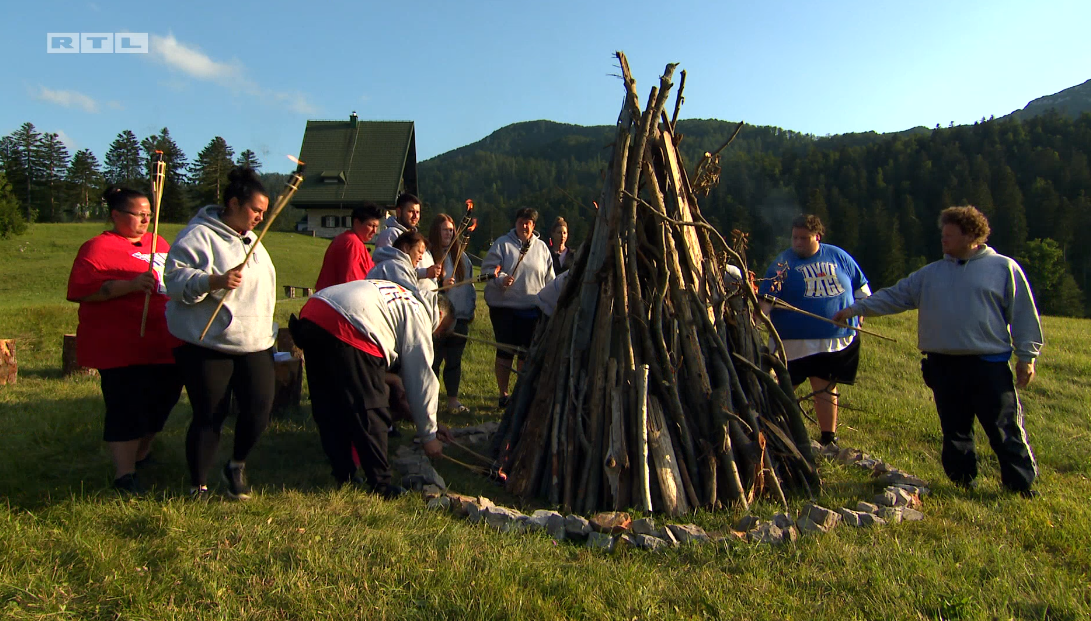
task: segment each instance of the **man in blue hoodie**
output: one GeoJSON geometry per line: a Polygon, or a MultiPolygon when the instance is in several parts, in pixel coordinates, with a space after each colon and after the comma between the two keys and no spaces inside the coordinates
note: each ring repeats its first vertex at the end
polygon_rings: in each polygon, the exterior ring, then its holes
{"type": "Polygon", "coordinates": [[[973,423],[975,416],[981,423],[1000,464],[1002,483],[1008,489],[1030,498],[1038,494],[1031,487],[1039,471],[1023,425],[1023,415],[1015,388],[1025,388],[1035,376],[1035,362],[1043,343],[1041,326],[1032,293],[1018,263],[984,245],[991,231],[984,215],[972,206],[945,208],[939,220],[944,258],[926,266],[891,286],[834,314],[833,319],[842,322],[854,316],[880,316],[918,308],[918,344],[925,357],[922,361],[923,380],[933,391],[943,433],[942,464],[947,475],[957,484],[967,488],[976,488],[977,464],[973,438],[973,423]],[[1013,352],[1017,358],[1014,382],[1008,362],[1013,352]]]}

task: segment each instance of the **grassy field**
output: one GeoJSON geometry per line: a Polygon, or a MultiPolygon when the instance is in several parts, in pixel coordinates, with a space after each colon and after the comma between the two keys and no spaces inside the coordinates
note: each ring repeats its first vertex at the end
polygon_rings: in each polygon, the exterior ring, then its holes
{"type": "MultiPolygon", "coordinates": [[[[187,503],[183,439],[190,408],[183,399],[154,446],[156,462],[145,479],[156,486],[155,496],[128,502],[107,491],[112,470],[101,436],[103,406],[96,379],[64,380],[59,373],[61,335],[76,328],[76,306],[63,301],[68,270],[79,244],[102,229],[96,225],[35,225],[22,237],[0,241],[0,338],[18,338],[19,384],[0,388],[0,535],[0,617],[15,619],[305,619],[568,618],[1091,619],[1091,423],[1091,347],[1088,321],[1046,318],[1047,344],[1036,381],[1023,395],[1028,431],[1041,465],[1040,499],[1029,501],[1001,492],[997,462],[981,437],[983,482],[978,492],[966,493],[946,482],[939,464],[939,427],[929,394],[920,380],[913,315],[873,320],[869,326],[899,339],[897,344],[865,340],[860,381],[845,390],[841,440],[932,482],[933,495],[925,499],[926,520],[871,530],[842,529],[783,547],[730,543],[648,553],[626,549],[609,555],[554,542],[545,535],[503,535],[424,508],[417,496],[386,503],[362,492],[333,490],[305,396],[302,411],[275,420],[250,459],[248,469],[259,493],[250,503],[187,503]]],[[[266,238],[282,284],[312,285],[327,242],[279,232],[266,238]]],[[[463,399],[476,414],[447,423],[458,426],[497,417],[490,350],[471,343],[464,368],[463,399]]],[[[875,485],[853,469],[823,464],[824,491],[819,504],[844,507],[875,493],[875,485]]],[[[440,463],[439,470],[457,491],[515,503],[497,488],[440,463]]],[[[740,515],[698,512],[691,520],[711,530],[725,531],[740,515]]],[[[473,331],[486,339],[492,336],[482,303],[473,331]]],[[[294,299],[277,304],[280,323],[302,303],[294,299]]],[[[778,508],[762,503],[754,511],[768,517],[778,508]]],[[[179,227],[166,227],[169,240],[179,227]]]]}

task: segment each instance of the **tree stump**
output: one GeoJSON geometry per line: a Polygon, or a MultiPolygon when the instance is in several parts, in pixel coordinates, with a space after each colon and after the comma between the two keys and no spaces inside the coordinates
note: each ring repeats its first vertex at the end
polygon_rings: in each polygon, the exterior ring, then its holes
{"type": "Polygon", "coordinates": [[[273,412],[277,413],[287,410],[286,414],[300,407],[303,373],[302,358],[284,357],[275,361],[275,389],[273,407],[273,412]]]}
{"type": "Polygon", "coordinates": [[[15,339],[0,339],[0,386],[12,384],[15,384],[17,380],[17,365],[15,339]]]}
{"type": "Polygon", "coordinates": [[[303,351],[295,345],[289,329],[286,327],[280,327],[278,331],[276,342],[276,347],[278,352],[291,352],[292,358],[299,359],[303,358],[303,351]]]}
{"type": "Polygon", "coordinates": [[[67,377],[74,375],[78,376],[83,375],[90,376],[97,375],[97,370],[80,366],[77,361],[76,344],[76,335],[72,334],[65,334],[63,338],[62,357],[62,376],[67,377]]]}

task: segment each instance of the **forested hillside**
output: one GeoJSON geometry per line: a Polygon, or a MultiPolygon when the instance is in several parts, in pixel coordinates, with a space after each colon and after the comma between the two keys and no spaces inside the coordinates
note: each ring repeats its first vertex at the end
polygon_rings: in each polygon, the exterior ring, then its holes
{"type": "MultiPolygon", "coordinates": [[[[819,213],[828,224],[827,241],[854,253],[874,285],[886,285],[940,255],[935,223],[941,208],[972,203],[989,215],[994,231],[990,242],[998,251],[1021,259],[1045,313],[1084,316],[1084,295],[1091,272],[1091,170],[1087,161],[1091,146],[1091,114],[1072,118],[1053,112],[1022,120],[1012,118],[983,120],[972,125],[932,129],[919,128],[894,134],[863,133],[822,138],[771,127],[745,126],[736,141],[723,153],[720,183],[700,202],[704,216],[726,233],[736,228],[749,232],[751,267],[760,271],[775,254],[787,246],[788,221],[802,211],[819,213]]],[[[474,198],[482,225],[473,244],[476,250],[511,227],[510,214],[517,206],[534,206],[543,212],[542,229],[558,214],[569,220],[572,238],[578,241],[586,234],[613,130],[611,126],[583,127],[536,121],[506,126],[485,139],[420,164],[421,191],[430,209],[460,213],[465,198],[474,198]]],[[[677,124],[690,176],[702,153],[716,150],[730,135],[736,124],[713,120],[687,120],[677,124]]]]}

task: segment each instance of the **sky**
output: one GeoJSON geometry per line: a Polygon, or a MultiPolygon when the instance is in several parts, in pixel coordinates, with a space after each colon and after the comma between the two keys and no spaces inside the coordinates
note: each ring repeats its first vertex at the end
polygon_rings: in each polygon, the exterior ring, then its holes
{"type": "Polygon", "coordinates": [[[1030,101],[1091,79],[1091,50],[1086,33],[1091,7],[1088,0],[860,2],[852,1],[676,2],[559,0],[537,3],[484,0],[469,2],[402,0],[398,2],[157,2],[39,0],[7,3],[0,18],[0,136],[29,121],[41,131],[57,132],[70,150],[91,149],[100,160],[117,134],[129,128],[141,139],[166,127],[190,160],[215,136],[222,136],[237,152],[252,148],[270,172],[285,172],[294,167],[284,155],[298,154],[307,119],[345,119],[355,110],[363,120],[414,120],[418,159],[423,160],[473,142],[510,123],[541,119],[584,125],[614,124],[624,96],[613,51],[625,51],[643,98],[670,61],[688,71],[682,118],[714,118],[774,126],[817,135],[967,123],[1022,108],[1030,101]],[[47,54],[49,33],[148,33],[147,54],[47,54]]]}

